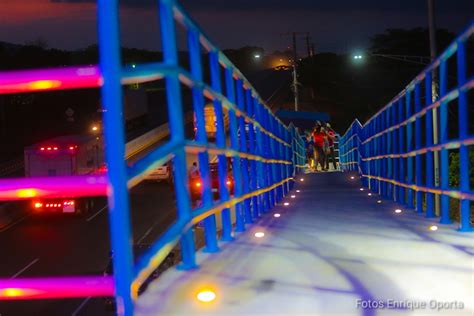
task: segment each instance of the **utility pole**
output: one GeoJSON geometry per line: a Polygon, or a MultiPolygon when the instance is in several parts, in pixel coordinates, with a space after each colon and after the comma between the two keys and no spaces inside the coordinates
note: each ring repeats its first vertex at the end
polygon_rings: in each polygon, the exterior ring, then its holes
{"type": "MultiPolygon", "coordinates": [[[[431,63],[435,60],[437,53],[435,17],[435,5],[434,0],[428,0],[428,15],[429,29],[430,47],[430,51],[431,63]]],[[[433,151],[434,159],[434,178],[435,186],[438,187],[439,185],[439,156],[437,151],[433,151]]],[[[436,71],[432,71],[432,102],[434,102],[439,98],[437,79],[436,71]]],[[[433,142],[435,145],[438,144],[438,127],[437,123],[438,121],[436,108],[432,110],[433,116],[433,142]]],[[[440,214],[440,198],[437,193],[435,196],[435,213],[438,217],[440,214]]]]}
{"type": "Polygon", "coordinates": [[[310,43],[310,39],[309,32],[307,32],[306,35],[305,39],[306,39],[307,55],[309,57],[311,57],[312,56],[310,43]]]}
{"type": "Polygon", "coordinates": [[[293,82],[294,102],[294,108],[295,112],[298,111],[298,102],[299,104],[298,96],[299,98],[298,91],[297,72],[296,66],[297,64],[297,57],[296,36],[297,32],[293,32],[292,34],[293,40],[293,82]]]}
{"type": "Polygon", "coordinates": [[[280,34],[280,36],[286,36],[290,35],[292,36],[293,46],[293,80],[292,87],[294,94],[294,110],[298,112],[299,102],[299,93],[298,89],[297,72],[297,63],[298,59],[297,52],[297,36],[301,36],[302,35],[306,36],[306,40],[308,53],[308,55],[310,50],[309,45],[309,32],[290,32],[292,33],[288,33],[280,34]]]}

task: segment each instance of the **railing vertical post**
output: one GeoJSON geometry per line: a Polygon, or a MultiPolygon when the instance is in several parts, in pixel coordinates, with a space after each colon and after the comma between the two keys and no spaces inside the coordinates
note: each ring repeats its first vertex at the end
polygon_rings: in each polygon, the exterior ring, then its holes
{"type": "MultiPolygon", "coordinates": [[[[216,121],[216,146],[222,149],[226,149],[226,140],[224,119],[224,115],[221,101],[215,98],[213,102],[216,121]]],[[[225,154],[218,154],[219,192],[221,199],[225,201],[229,199],[229,193],[226,182],[227,182],[227,159],[225,154]]],[[[214,90],[219,93],[222,93],[221,74],[218,58],[218,52],[212,50],[209,54],[210,69],[211,75],[211,85],[214,90]]],[[[227,208],[221,211],[222,229],[222,235],[221,239],[224,241],[230,241],[234,240],[232,233],[232,222],[230,210],[227,208]]]]}
{"type": "MultiPolygon", "coordinates": [[[[284,150],[285,156],[285,160],[290,161],[293,163],[293,140],[290,134],[290,130],[286,128],[279,122],[278,124],[280,125],[282,129],[285,136],[286,141],[290,144],[291,144],[291,147],[283,146],[280,147],[284,150]]],[[[288,179],[286,178],[292,177],[292,166],[293,165],[289,164],[282,167],[284,171],[282,177],[284,179],[288,179]]],[[[286,182],[285,191],[285,196],[292,188],[292,184],[291,180],[286,182]]]]}
{"type": "MultiPolygon", "coordinates": [[[[399,144],[398,153],[403,155],[405,144],[404,131],[405,127],[399,127],[398,130],[398,146],[399,144]]],[[[405,162],[403,157],[398,157],[399,168],[398,181],[401,183],[406,183],[405,174],[405,162]]],[[[398,123],[404,122],[403,103],[403,98],[400,98],[397,104],[398,108],[398,123]]],[[[398,189],[398,202],[402,204],[406,204],[405,195],[405,188],[400,185],[398,189]]]]}
{"type": "Polygon", "coordinates": [[[291,167],[289,171],[292,177],[294,177],[296,173],[296,166],[298,159],[297,158],[295,147],[296,149],[296,140],[293,134],[293,126],[294,125],[290,124],[289,129],[289,131],[291,139],[291,160],[292,162],[291,167]]]}
{"type": "MultiPolygon", "coordinates": [[[[440,153],[441,184],[441,190],[449,190],[449,166],[448,151],[446,148],[442,148],[440,153]]],[[[448,138],[448,111],[447,107],[448,105],[446,101],[441,101],[440,108],[440,122],[439,120],[440,143],[443,144],[447,142],[448,138]]],[[[449,212],[449,197],[445,194],[441,194],[441,214],[440,223],[445,224],[453,223],[450,219],[449,212]]],[[[440,65],[440,100],[447,92],[447,63],[443,60],[440,65]]]]}
{"type": "MultiPolygon", "coordinates": [[[[267,159],[273,159],[273,139],[265,133],[264,138],[265,150],[267,159]]],[[[262,115],[263,125],[265,129],[273,133],[275,133],[271,125],[271,121],[269,118],[269,114],[267,109],[262,106],[262,115]]],[[[266,168],[268,180],[268,186],[272,185],[275,181],[275,171],[276,173],[275,164],[266,163],[266,168]]],[[[269,200],[269,208],[271,208],[275,205],[276,201],[277,191],[277,187],[268,192],[269,200]]]]}
{"type": "MultiPolygon", "coordinates": [[[[232,159],[232,168],[234,180],[234,196],[239,198],[242,194],[242,177],[240,156],[234,156],[232,159]]],[[[228,111],[230,126],[230,147],[235,151],[239,151],[239,142],[238,135],[239,129],[236,114],[233,109],[228,111]]],[[[235,81],[233,77],[233,69],[229,67],[225,71],[227,97],[232,104],[236,104],[235,81]]],[[[245,231],[245,223],[242,208],[242,203],[238,203],[235,205],[236,223],[235,232],[241,232],[245,231]]],[[[224,185],[229,181],[226,177],[224,185]]]]}
{"type": "MultiPolygon", "coordinates": [[[[278,140],[272,139],[274,145],[273,154],[274,159],[286,160],[286,147],[282,149],[282,145],[278,140]]],[[[274,179],[275,183],[280,182],[284,177],[284,167],[287,166],[280,163],[274,163],[276,172],[275,173],[275,177],[274,179]]],[[[277,136],[283,140],[286,138],[283,134],[279,124],[275,118],[270,115],[270,118],[272,122],[272,128],[277,136]]],[[[277,203],[281,201],[283,197],[286,193],[286,183],[281,185],[277,189],[277,203]]]]}
{"type": "MultiPolygon", "coordinates": [[[[377,175],[379,179],[377,179],[377,190],[379,195],[383,195],[382,192],[383,188],[382,187],[383,181],[379,180],[382,177],[383,173],[384,166],[383,165],[383,159],[378,159],[377,162],[378,165],[377,170],[377,175]]],[[[384,138],[379,136],[376,141],[377,141],[377,149],[376,153],[377,155],[381,155],[382,153],[383,139],[384,138]]],[[[376,131],[377,133],[381,131],[382,129],[383,115],[383,111],[382,114],[378,119],[378,127],[376,131]]]]}
{"type": "MultiPolygon", "coordinates": [[[[250,131],[247,132],[244,117],[239,116],[238,120],[240,133],[239,138],[239,147],[240,151],[246,153],[250,151],[247,148],[247,133],[250,133],[250,131]]],[[[242,175],[243,195],[249,193],[249,162],[247,158],[241,158],[242,175]]],[[[245,105],[243,81],[240,78],[237,82],[237,105],[240,110],[245,112],[245,105]]],[[[253,222],[251,214],[250,205],[250,198],[244,200],[243,205],[244,210],[243,211],[244,215],[245,223],[251,223],[253,222]]]]}
{"type": "MultiPolygon", "coordinates": [[[[393,160],[391,157],[387,157],[387,178],[389,179],[393,179],[393,160]]],[[[392,132],[388,132],[386,133],[387,145],[387,153],[389,153],[393,152],[393,141],[391,135],[392,132]]],[[[386,111],[387,112],[386,121],[386,127],[387,129],[391,127],[392,115],[391,110],[391,106],[389,106],[386,111]]],[[[393,184],[389,182],[387,184],[387,191],[386,198],[393,200],[393,184]]]]}
{"type": "MultiPolygon", "coordinates": [[[[177,150],[173,159],[174,180],[175,186],[178,220],[186,222],[192,218],[190,199],[187,180],[186,155],[184,145],[185,138],[183,112],[181,98],[181,92],[179,80],[176,74],[166,77],[166,89],[168,104],[168,110],[169,122],[171,133],[171,141],[178,143],[182,143],[183,147],[177,150]]],[[[170,66],[178,66],[178,59],[176,41],[176,34],[173,13],[173,1],[169,0],[162,0],[159,5],[160,25],[163,51],[164,63],[170,66]]],[[[194,237],[192,229],[189,229],[181,238],[180,242],[181,246],[182,262],[181,269],[191,269],[196,267],[194,237]]]]}
{"type": "MultiPolygon", "coordinates": [[[[290,130],[289,128],[287,129],[280,121],[279,125],[280,123],[284,132],[285,133],[287,142],[292,145],[293,141],[293,140],[290,134],[290,130]]],[[[293,156],[293,151],[292,147],[282,146],[283,149],[286,149],[286,160],[291,161],[293,156]]],[[[293,166],[291,164],[287,164],[285,169],[285,173],[283,177],[285,179],[293,176],[292,174],[292,170],[293,166]]],[[[285,194],[289,194],[288,193],[292,188],[292,183],[291,181],[287,181],[286,190],[285,194]]]]}
{"type": "MultiPolygon", "coordinates": [[[[257,164],[258,168],[257,174],[259,189],[266,187],[266,176],[265,172],[266,170],[265,163],[259,160],[257,164]]],[[[257,127],[256,132],[257,148],[257,152],[259,156],[265,157],[263,139],[263,133],[260,129],[260,127],[257,127]]],[[[267,211],[267,202],[266,204],[268,193],[264,193],[259,195],[259,199],[258,204],[260,213],[267,211]]],[[[254,96],[254,111],[256,120],[261,123],[262,122],[261,117],[260,105],[258,99],[254,96]]]]}
{"type": "MultiPolygon", "coordinates": [[[[397,136],[398,134],[396,129],[391,132],[393,137],[392,142],[392,152],[394,153],[398,153],[398,145],[397,136]]],[[[396,158],[391,158],[392,160],[393,168],[392,179],[396,181],[397,179],[398,181],[398,159],[396,158]]],[[[392,120],[391,125],[393,126],[397,124],[397,113],[396,109],[397,107],[397,103],[393,103],[391,104],[392,114],[392,120]]],[[[392,200],[399,202],[398,195],[398,185],[394,184],[393,187],[393,193],[392,200]]]]}
{"type": "MultiPolygon", "coordinates": [[[[264,161],[263,166],[264,171],[263,175],[263,187],[267,187],[270,185],[271,169],[268,163],[264,161]]],[[[269,153],[268,138],[270,137],[263,132],[261,133],[262,147],[262,156],[267,159],[269,158],[269,153]]],[[[262,104],[258,100],[258,111],[257,111],[259,119],[258,120],[264,129],[267,127],[265,117],[265,110],[262,104]]],[[[268,212],[271,207],[271,192],[267,190],[264,194],[264,212],[268,212]]]]}
{"type": "MultiPolygon", "coordinates": [[[[207,146],[208,143],[205,126],[204,105],[205,107],[203,93],[201,89],[197,87],[192,88],[194,112],[196,120],[196,140],[207,146]]],[[[195,80],[200,81],[203,79],[199,38],[199,34],[194,30],[188,30],[188,46],[190,57],[191,72],[195,80]]],[[[198,153],[200,176],[203,188],[202,195],[203,207],[208,207],[212,205],[213,201],[211,186],[209,166],[209,156],[207,151],[198,153]]],[[[203,250],[210,253],[218,252],[216,221],[215,215],[214,214],[207,217],[204,221],[206,248],[203,250]]]]}
{"type": "MultiPolygon", "coordinates": [[[[257,165],[257,161],[252,159],[250,162],[250,186],[252,191],[256,191],[258,189],[258,185],[257,178],[258,180],[257,165]]],[[[254,124],[250,122],[249,125],[249,152],[254,155],[257,154],[256,146],[256,137],[254,124]]],[[[246,90],[246,97],[247,113],[250,118],[254,118],[254,104],[252,95],[250,90],[246,90]]],[[[259,213],[258,196],[252,196],[252,217],[255,219],[259,217],[259,213]]]]}
{"type": "MultiPolygon", "coordinates": [[[[460,183],[460,190],[467,193],[470,189],[470,174],[469,170],[474,166],[470,166],[469,151],[469,147],[463,144],[459,148],[459,161],[460,183]]],[[[458,118],[459,132],[459,139],[463,140],[468,138],[468,102],[466,92],[465,90],[459,88],[458,118]]],[[[458,87],[462,87],[466,82],[466,55],[465,53],[466,49],[464,41],[458,41],[457,60],[458,87]]],[[[460,199],[460,225],[459,230],[463,232],[469,232],[473,230],[470,221],[470,200],[466,199],[460,199]]]]}
{"type": "MultiPolygon", "coordinates": [[[[272,185],[277,182],[278,177],[277,172],[277,164],[273,163],[269,163],[269,185],[272,185]]],[[[274,159],[276,155],[276,146],[274,138],[268,136],[268,150],[270,159],[274,159]]],[[[265,114],[267,122],[268,130],[275,135],[278,135],[278,133],[274,127],[273,122],[269,110],[265,108],[265,114]]],[[[274,194],[271,194],[271,208],[277,203],[280,193],[281,187],[279,186],[270,191],[274,194]]]]}
{"type": "Polygon", "coordinates": [[[117,314],[129,316],[133,315],[133,303],[131,289],[133,275],[132,268],[133,261],[132,256],[129,205],[129,198],[128,194],[125,155],[125,135],[123,123],[123,106],[121,80],[121,66],[118,2],[111,0],[98,0],[98,27],[100,68],[104,81],[101,89],[103,106],[105,110],[104,117],[105,155],[108,166],[108,188],[108,200],[111,241],[113,256],[115,291],[117,314]]]}
{"type": "MultiPolygon", "coordinates": [[[[433,188],[434,182],[434,154],[431,150],[426,153],[426,186],[429,188],[433,188]]],[[[426,114],[426,121],[425,125],[426,129],[426,147],[429,147],[433,145],[433,111],[437,111],[434,109],[432,110],[428,110],[426,114]]],[[[425,79],[425,107],[429,106],[432,102],[432,76],[431,72],[427,72],[425,79]]],[[[427,191],[426,196],[426,217],[429,218],[435,217],[434,210],[434,194],[427,191]]]]}
{"type": "MultiPolygon", "coordinates": [[[[273,144],[273,159],[284,159],[284,155],[281,155],[280,148],[280,143],[276,140],[272,138],[271,140],[273,144]]],[[[276,119],[271,116],[271,112],[269,110],[269,115],[271,123],[272,129],[279,138],[284,139],[283,134],[282,136],[276,119]]],[[[280,163],[274,163],[275,168],[274,179],[275,183],[281,181],[282,177],[282,171],[283,173],[282,167],[280,163]]],[[[276,191],[277,193],[276,200],[276,204],[283,198],[284,190],[284,185],[278,186],[276,191]]]]}
{"type": "MultiPolygon", "coordinates": [[[[413,140],[412,123],[408,122],[406,126],[406,141],[407,141],[405,153],[410,152],[413,148],[413,140]]],[[[408,186],[413,184],[413,157],[410,156],[406,158],[407,162],[407,182],[408,186]]],[[[406,99],[405,104],[406,112],[405,110],[406,116],[404,117],[409,118],[412,112],[411,109],[411,96],[412,94],[410,89],[406,93],[406,99]]],[[[407,191],[407,208],[413,208],[413,190],[409,188],[405,191],[407,191]]]]}
{"type": "MultiPolygon", "coordinates": [[[[388,140],[389,140],[386,133],[382,135],[383,143],[381,150],[382,154],[386,155],[388,152],[388,140]]],[[[388,171],[388,163],[389,159],[387,158],[383,158],[383,174],[381,174],[381,176],[385,176],[387,179],[389,174],[388,171]]],[[[382,130],[384,130],[388,128],[387,123],[388,111],[384,109],[384,114],[382,118],[382,130]]],[[[386,198],[388,195],[388,182],[386,181],[382,181],[383,191],[382,195],[386,198]]]]}
{"type": "MultiPolygon", "coordinates": [[[[422,139],[421,122],[421,118],[417,116],[415,123],[415,150],[422,148],[422,139]]],[[[419,188],[422,184],[422,165],[421,154],[417,154],[415,158],[416,182],[416,186],[419,188]]],[[[421,100],[420,83],[418,82],[415,86],[415,113],[418,113],[421,109],[421,100]]],[[[417,188],[416,193],[416,209],[418,213],[423,213],[423,192],[417,188]]]]}

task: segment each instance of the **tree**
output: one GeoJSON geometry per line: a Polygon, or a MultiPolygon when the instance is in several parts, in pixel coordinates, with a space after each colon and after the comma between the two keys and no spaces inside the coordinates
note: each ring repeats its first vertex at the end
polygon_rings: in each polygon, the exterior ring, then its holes
{"type": "MultiPolygon", "coordinates": [[[[371,39],[371,49],[372,53],[385,54],[405,55],[426,56],[430,56],[429,35],[428,29],[424,28],[415,28],[411,29],[388,29],[383,33],[374,35],[371,39]]],[[[455,38],[455,34],[444,29],[439,29],[436,31],[437,43],[437,49],[439,53],[446,48],[455,38]]]]}

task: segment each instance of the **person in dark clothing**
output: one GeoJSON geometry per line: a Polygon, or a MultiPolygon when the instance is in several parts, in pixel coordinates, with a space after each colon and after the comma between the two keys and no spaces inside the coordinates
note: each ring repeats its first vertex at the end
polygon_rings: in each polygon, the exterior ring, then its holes
{"type": "Polygon", "coordinates": [[[335,154],[334,140],[335,141],[337,136],[335,132],[331,127],[330,123],[326,123],[326,131],[328,142],[328,149],[326,157],[326,169],[329,169],[329,160],[331,159],[333,166],[334,170],[337,170],[337,164],[335,154]]]}
{"type": "Polygon", "coordinates": [[[305,136],[305,145],[307,162],[310,169],[312,169],[314,165],[314,148],[313,150],[314,144],[311,132],[307,132],[305,136]]]}
{"type": "Polygon", "coordinates": [[[326,162],[325,164],[326,159],[325,148],[325,142],[327,142],[326,138],[326,134],[322,128],[322,127],[319,123],[315,128],[313,132],[314,149],[315,165],[315,170],[317,171],[318,166],[318,162],[321,166],[321,170],[325,172],[326,166],[326,162]]]}

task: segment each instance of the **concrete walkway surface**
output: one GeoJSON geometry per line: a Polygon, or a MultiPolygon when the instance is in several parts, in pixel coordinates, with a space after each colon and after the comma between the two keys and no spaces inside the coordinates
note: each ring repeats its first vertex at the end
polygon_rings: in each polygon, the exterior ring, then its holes
{"type": "Polygon", "coordinates": [[[458,233],[455,225],[438,225],[438,219],[427,219],[392,202],[383,201],[375,194],[368,196],[368,190],[360,191],[359,178],[352,179],[349,173],[332,172],[300,175],[294,189],[285,199],[290,205],[278,205],[245,232],[237,235],[234,242],[220,243],[221,251],[215,254],[197,253],[200,269],[189,271],[169,270],[151,284],[137,302],[136,314],[141,316],[160,315],[322,315],[474,315],[474,235],[470,233],[458,233]],[[198,302],[195,295],[204,289],[209,289],[216,293],[216,299],[209,303],[198,302]],[[264,232],[264,238],[255,238],[255,232],[264,232]],[[435,224],[440,228],[434,232],[428,228],[435,224]],[[402,209],[401,214],[393,211],[398,208],[402,209]],[[281,217],[273,217],[276,212],[281,217]]]}

